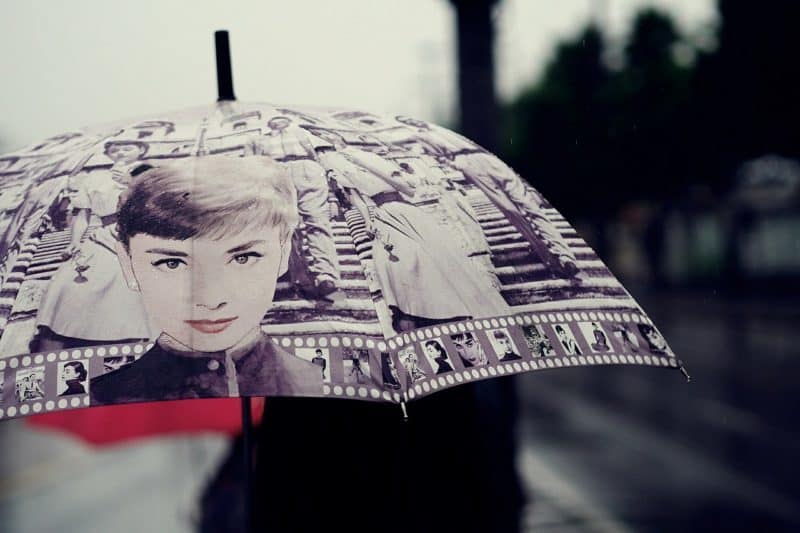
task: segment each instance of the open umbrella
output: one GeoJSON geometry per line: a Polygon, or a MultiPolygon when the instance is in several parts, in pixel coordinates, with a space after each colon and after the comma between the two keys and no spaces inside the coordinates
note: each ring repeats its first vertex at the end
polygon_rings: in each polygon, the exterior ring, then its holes
{"type": "Polygon", "coordinates": [[[1,157],[0,274],[0,419],[88,406],[171,399],[243,396],[330,396],[400,404],[464,382],[557,367],[611,364],[635,364],[683,368],[649,318],[565,219],[536,190],[494,155],[454,132],[417,119],[346,109],[237,102],[230,88],[223,87],[217,104],[75,130],[1,157]]]}

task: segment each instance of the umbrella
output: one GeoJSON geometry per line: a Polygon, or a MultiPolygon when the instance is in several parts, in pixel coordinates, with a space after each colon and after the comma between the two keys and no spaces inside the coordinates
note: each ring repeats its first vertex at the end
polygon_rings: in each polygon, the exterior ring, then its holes
{"type": "Polygon", "coordinates": [[[0,220],[0,295],[0,419],[97,405],[207,397],[298,396],[337,397],[401,404],[470,381],[560,367],[619,364],[683,368],[647,315],[560,213],[540,193],[493,154],[448,129],[403,115],[388,116],[352,109],[238,102],[221,84],[221,100],[215,104],[80,129],[0,157],[3,210],[0,220]]]}

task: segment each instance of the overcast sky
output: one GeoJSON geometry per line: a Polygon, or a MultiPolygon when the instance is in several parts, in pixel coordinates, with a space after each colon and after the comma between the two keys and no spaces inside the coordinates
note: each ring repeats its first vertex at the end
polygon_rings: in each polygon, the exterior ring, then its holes
{"type": "MultiPolygon", "coordinates": [[[[32,0],[0,3],[0,73],[0,153],[39,139],[85,125],[213,102],[216,97],[213,33],[217,28],[230,30],[235,90],[239,100],[295,104],[342,105],[366,110],[402,113],[440,122],[450,118],[454,103],[454,14],[447,0],[230,0],[226,2],[143,0],[130,1],[86,0],[32,0]]],[[[683,31],[694,31],[715,21],[714,0],[502,0],[497,11],[497,83],[501,96],[510,97],[524,84],[536,79],[558,40],[573,36],[593,15],[602,19],[605,30],[621,39],[632,15],[643,5],[657,5],[674,15],[683,31]]]]}

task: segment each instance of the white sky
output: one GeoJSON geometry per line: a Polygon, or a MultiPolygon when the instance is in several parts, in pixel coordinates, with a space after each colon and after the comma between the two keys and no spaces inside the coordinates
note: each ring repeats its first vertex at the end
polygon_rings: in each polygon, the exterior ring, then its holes
{"type": "MultiPolygon", "coordinates": [[[[379,112],[390,111],[441,122],[449,119],[454,105],[454,14],[447,0],[235,0],[209,2],[197,0],[146,0],[124,1],[92,0],[20,0],[0,3],[0,139],[0,153],[51,135],[88,125],[213,102],[216,97],[213,32],[218,29],[230,30],[235,92],[240,100],[295,104],[340,105],[379,112]]],[[[683,30],[692,31],[715,20],[714,0],[503,0],[497,12],[497,72],[499,93],[507,98],[538,75],[557,41],[574,35],[590,17],[600,15],[610,35],[620,37],[637,7],[655,4],[674,14],[683,30]]]]}

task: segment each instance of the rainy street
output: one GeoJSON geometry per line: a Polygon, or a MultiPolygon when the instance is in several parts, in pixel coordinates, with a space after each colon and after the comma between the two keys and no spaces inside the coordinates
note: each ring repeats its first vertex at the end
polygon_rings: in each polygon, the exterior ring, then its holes
{"type": "Polygon", "coordinates": [[[663,332],[693,378],[689,385],[679,372],[630,367],[611,367],[540,372],[518,378],[522,410],[519,466],[532,499],[526,514],[526,530],[551,532],[572,531],[796,531],[800,520],[797,485],[792,462],[798,445],[794,385],[800,363],[796,358],[800,335],[796,327],[799,310],[792,300],[725,298],[711,294],[655,296],[633,292],[663,332]]]}

